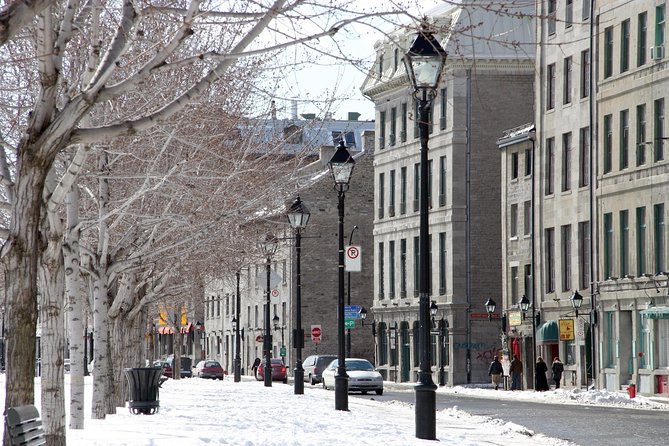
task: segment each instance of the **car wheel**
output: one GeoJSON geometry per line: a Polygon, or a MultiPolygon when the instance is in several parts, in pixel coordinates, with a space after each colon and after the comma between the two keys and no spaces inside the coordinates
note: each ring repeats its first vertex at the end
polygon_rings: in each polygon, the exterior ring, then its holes
{"type": "Polygon", "coordinates": [[[327,388],[326,383],[324,379],[322,379],[322,385],[323,389],[327,390],[327,388]]]}
{"type": "Polygon", "coordinates": [[[310,383],[312,386],[317,384],[317,383],[313,376],[310,373],[309,378],[310,383]]]}
{"type": "Polygon", "coordinates": [[[288,379],[287,378],[283,380],[284,385],[285,384],[288,384],[288,379]]]}
{"type": "Polygon", "coordinates": [[[378,389],[377,391],[376,389],[376,394],[379,395],[383,395],[383,389],[378,389]]]}
{"type": "Polygon", "coordinates": [[[366,392],[368,391],[365,390],[361,391],[361,393],[362,395],[366,395],[368,393],[366,392]]]}

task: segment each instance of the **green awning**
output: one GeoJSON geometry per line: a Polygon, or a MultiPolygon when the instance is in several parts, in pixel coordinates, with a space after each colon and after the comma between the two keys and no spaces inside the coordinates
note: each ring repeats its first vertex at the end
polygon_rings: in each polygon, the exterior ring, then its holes
{"type": "Polygon", "coordinates": [[[641,311],[640,314],[644,317],[651,319],[669,319],[669,307],[652,307],[641,311]]]}
{"type": "Polygon", "coordinates": [[[546,344],[554,343],[558,343],[559,339],[559,329],[557,321],[551,320],[540,325],[537,330],[537,335],[536,342],[546,344]]]}

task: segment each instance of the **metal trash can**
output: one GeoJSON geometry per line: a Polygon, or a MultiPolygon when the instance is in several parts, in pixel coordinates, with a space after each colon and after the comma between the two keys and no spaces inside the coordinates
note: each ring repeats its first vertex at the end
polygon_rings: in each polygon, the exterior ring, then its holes
{"type": "Polygon", "coordinates": [[[157,413],[159,408],[159,380],[163,370],[161,367],[150,367],[146,368],[125,368],[124,372],[128,381],[129,391],[129,404],[128,402],[129,411],[134,414],[146,414],[148,415],[157,413]]]}

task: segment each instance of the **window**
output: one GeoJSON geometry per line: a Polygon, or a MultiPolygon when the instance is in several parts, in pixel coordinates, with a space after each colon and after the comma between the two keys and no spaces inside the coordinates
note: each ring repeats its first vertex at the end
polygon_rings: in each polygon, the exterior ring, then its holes
{"type": "Polygon", "coordinates": [[[446,255],[446,233],[442,232],[443,233],[439,233],[439,294],[443,296],[446,292],[446,255]]]}
{"type": "Polygon", "coordinates": [[[660,46],[664,45],[665,21],[665,5],[664,4],[656,6],[655,21],[655,46],[660,46]]]}
{"type": "Polygon", "coordinates": [[[565,9],[565,27],[567,28],[571,28],[573,23],[573,0],[566,0],[565,9]]]}
{"type": "Polygon", "coordinates": [[[384,218],[385,194],[385,173],[380,173],[379,176],[378,199],[378,218],[380,219],[384,218]]]}
{"type": "Polygon", "coordinates": [[[378,140],[379,144],[379,148],[380,150],[384,148],[385,144],[386,118],[386,112],[384,111],[380,111],[379,116],[379,136],[378,140]]]}
{"type": "Polygon", "coordinates": [[[511,154],[511,178],[513,179],[517,179],[518,177],[519,152],[515,152],[511,154]]]}
{"type": "Polygon", "coordinates": [[[624,277],[629,274],[628,260],[629,254],[629,214],[628,210],[621,210],[619,214],[620,224],[620,263],[620,276],[624,277]]]}
{"type": "Polygon", "coordinates": [[[432,175],[433,169],[433,160],[429,159],[431,160],[428,160],[428,179],[427,190],[428,202],[428,206],[431,210],[432,206],[432,195],[433,173],[432,175]]]}
{"type": "Polygon", "coordinates": [[[401,119],[400,138],[400,142],[406,142],[407,138],[407,104],[402,102],[401,107],[401,119]]]}
{"type": "Polygon", "coordinates": [[[414,190],[413,211],[415,212],[419,211],[420,195],[420,163],[416,163],[414,166],[414,190]]]}
{"type": "Polygon", "coordinates": [[[395,197],[396,179],[395,171],[394,169],[390,171],[389,182],[389,200],[388,213],[389,217],[393,217],[395,214],[395,197]]]}
{"type": "Polygon", "coordinates": [[[381,81],[383,73],[384,67],[384,59],[383,54],[380,54],[379,57],[378,61],[377,70],[378,81],[381,81]]]}
{"type": "Polygon", "coordinates": [[[613,259],[613,218],[612,213],[605,213],[603,217],[603,247],[604,257],[603,259],[604,263],[603,268],[604,278],[611,278],[613,274],[612,268],[614,264],[613,259]]]}
{"type": "Polygon", "coordinates": [[[548,34],[551,35],[555,34],[556,30],[556,6],[557,0],[548,0],[548,34]]]}
{"type": "Polygon", "coordinates": [[[664,99],[658,99],[654,101],[654,161],[656,162],[664,159],[663,153],[664,135],[664,99]]]}
{"type": "Polygon", "coordinates": [[[378,322],[378,348],[377,357],[380,365],[388,364],[388,333],[387,326],[385,322],[378,322]]]}
{"type": "Polygon", "coordinates": [[[513,266],[512,268],[511,266],[511,275],[510,279],[511,291],[510,289],[511,297],[511,301],[514,302],[518,302],[518,268],[517,266],[513,266]]]}
{"type": "Polygon", "coordinates": [[[571,103],[572,93],[572,57],[568,57],[564,59],[563,74],[563,103],[566,104],[571,103]]]}
{"type": "Polygon", "coordinates": [[[637,66],[641,66],[646,63],[647,41],[647,12],[643,12],[638,14],[637,26],[637,66]]]}
{"type": "Polygon", "coordinates": [[[396,107],[392,107],[391,109],[390,124],[389,146],[394,146],[396,143],[397,120],[397,111],[396,107]]]}
{"type": "Polygon", "coordinates": [[[604,363],[606,368],[614,368],[616,361],[616,335],[617,331],[615,325],[615,312],[611,311],[604,312],[604,320],[605,324],[604,329],[606,334],[603,348],[604,350],[604,363]]]}
{"type": "Polygon", "coordinates": [[[447,185],[446,156],[441,156],[439,160],[440,167],[439,186],[439,206],[446,206],[446,183],[447,185]]]}
{"type": "Polygon", "coordinates": [[[590,167],[590,136],[589,127],[584,127],[579,130],[579,187],[585,187],[589,185],[590,167]]]}
{"type": "Polygon", "coordinates": [[[531,202],[532,201],[528,200],[524,202],[524,213],[523,217],[524,223],[524,235],[531,235],[532,219],[532,209],[531,202]]]}
{"type": "Polygon", "coordinates": [[[447,115],[448,105],[447,96],[448,98],[447,92],[447,88],[441,88],[440,99],[440,129],[443,130],[447,128],[447,115]]]}
{"type": "Polygon", "coordinates": [[[590,225],[588,221],[578,223],[578,242],[579,280],[581,289],[587,288],[590,284],[590,225]]]}
{"type": "Polygon", "coordinates": [[[604,78],[612,77],[613,72],[613,27],[607,27],[604,32],[604,78]]]}
{"type": "Polygon", "coordinates": [[[562,286],[562,291],[567,291],[571,290],[571,225],[563,225],[561,228],[561,252],[562,286]]]}
{"type": "Polygon", "coordinates": [[[551,195],[554,191],[553,187],[554,179],[553,177],[554,173],[554,138],[548,138],[546,141],[546,158],[545,191],[545,195],[551,195]]]}
{"type": "Polygon", "coordinates": [[[510,231],[509,235],[512,239],[513,238],[517,237],[518,233],[517,234],[518,222],[518,205],[514,203],[515,204],[511,204],[510,209],[510,231]]]}
{"type": "Polygon", "coordinates": [[[586,49],[581,52],[581,83],[580,88],[581,94],[581,98],[585,98],[589,96],[590,92],[590,50],[586,49]]]}
{"type": "Polygon", "coordinates": [[[571,145],[571,132],[562,135],[563,148],[562,153],[562,191],[567,191],[571,189],[571,154],[572,150],[571,145]]]}
{"type": "Polygon", "coordinates": [[[389,279],[389,285],[388,289],[389,289],[388,297],[391,299],[395,298],[395,241],[389,241],[388,251],[389,257],[388,261],[389,279]]]}
{"type": "Polygon", "coordinates": [[[637,269],[637,275],[640,276],[647,272],[646,261],[646,211],[645,207],[638,207],[636,210],[636,247],[637,269]]]}
{"type": "Polygon", "coordinates": [[[395,48],[393,54],[393,71],[396,72],[399,66],[400,56],[399,49],[397,48],[395,48]]]}
{"type": "Polygon", "coordinates": [[[402,298],[406,297],[407,283],[406,277],[407,273],[406,264],[407,256],[407,252],[406,239],[401,239],[400,242],[400,297],[402,298]]]}
{"type": "Polygon", "coordinates": [[[378,247],[378,299],[384,299],[384,256],[384,246],[383,242],[379,242],[378,247]]]}
{"type": "Polygon", "coordinates": [[[526,149],[525,152],[525,176],[528,176],[532,174],[532,150],[530,149],[526,149]]]}
{"type": "Polygon", "coordinates": [[[555,64],[549,64],[547,67],[547,78],[546,82],[547,88],[547,99],[546,97],[547,110],[552,110],[555,106],[555,78],[556,74],[555,69],[555,64]]]}
{"type": "Polygon", "coordinates": [[[665,271],[665,243],[664,204],[654,204],[654,238],[655,270],[656,273],[665,271]]]}
{"type": "Polygon", "coordinates": [[[586,20],[590,18],[591,0],[583,0],[582,7],[582,20],[586,20]]]}
{"type": "Polygon", "coordinates": [[[545,270],[546,278],[546,292],[551,293],[555,291],[555,256],[554,245],[555,241],[554,236],[554,228],[547,228],[545,231],[545,240],[546,272],[545,270]]]}
{"type": "Polygon", "coordinates": [[[626,18],[621,24],[620,61],[620,73],[628,71],[629,67],[630,51],[630,20],[626,18]]]}
{"type": "Polygon", "coordinates": [[[350,132],[332,131],[333,142],[336,147],[343,138],[344,142],[348,148],[355,148],[356,146],[355,136],[354,132],[350,132]]]}
{"type": "Polygon", "coordinates": [[[532,289],[532,264],[524,264],[524,283],[525,295],[531,300],[533,299],[532,294],[533,290],[532,289]]]}
{"type": "Polygon", "coordinates": [[[619,169],[622,170],[627,168],[629,163],[629,110],[625,109],[620,112],[620,123],[619,127],[620,131],[619,140],[619,169]]]}
{"type": "Polygon", "coordinates": [[[400,170],[400,214],[406,214],[407,187],[407,169],[404,165],[400,170]]]}
{"type": "Polygon", "coordinates": [[[415,235],[414,240],[414,269],[413,267],[414,273],[414,297],[418,297],[418,290],[420,278],[419,273],[420,275],[420,248],[419,237],[415,235]]]}
{"type": "Polygon", "coordinates": [[[612,124],[612,114],[604,115],[603,132],[603,173],[607,173],[611,172],[612,168],[612,131],[613,133],[612,124]]]}
{"type": "Polygon", "coordinates": [[[645,164],[646,160],[645,147],[646,149],[646,108],[645,104],[641,104],[636,106],[636,165],[639,166],[645,164]]]}

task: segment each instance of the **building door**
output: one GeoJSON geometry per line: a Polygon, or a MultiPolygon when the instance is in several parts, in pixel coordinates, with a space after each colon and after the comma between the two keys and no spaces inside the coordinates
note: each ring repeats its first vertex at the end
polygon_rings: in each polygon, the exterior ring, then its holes
{"type": "Polygon", "coordinates": [[[400,382],[406,382],[410,381],[410,367],[411,369],[410,348],[409,325],[407,321],[400,323],[400,332],[401,354],[400,365],[401,363],[401,371],[400,382]]]}

